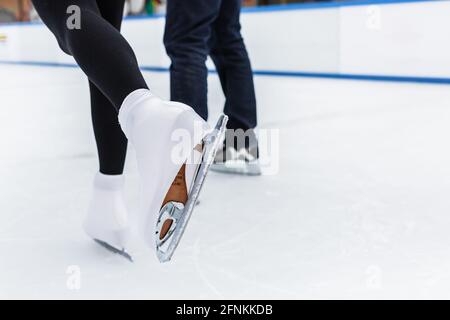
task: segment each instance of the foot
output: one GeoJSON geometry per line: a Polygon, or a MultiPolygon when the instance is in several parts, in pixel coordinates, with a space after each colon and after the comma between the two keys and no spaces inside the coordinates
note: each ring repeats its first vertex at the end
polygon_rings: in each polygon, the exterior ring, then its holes
{"type": "Polygon", "coordinates": [[[99,173],[95,177],[92,195],[87,214],[83,226],[84,230],[89,237],[96,241],[112,248],[119,252],[125,252],[129,237],[128,215],[125,203],[123,191],[124,185],[124,179],[122,175],[106,175],[99,173]]]}
{"type": "Polygon", "coordinates": [[[150,248],[157,250],[157,243],[166,238],[175,225],[172,221],[160,217],[161,208],[172,205],[182,207],[186,202],[188,198],[190,175],[195,169],[194,152],[196,145],[201,144],[208,131],[206,123],[188,106],[180,103],[166,102],[153,95],[147,90],[137,90],[129,95],[124,101],[119,114],[119,119],[123,130],[136,152],[139,174],[141,182],[142,201],[139,218],[145,242],[150,248]],[[161,240],[161,231],[163,235],[161,240]]]}
{"type": "Polygon", "coordinates": [[[245,136],[241,137],[237,136],[230,130],[228,132],[222,148],[218,152],[211,167],[211,170],[216,172],[225,173],[257,176],[262,174],[259,160],[258,143],[253,130],[247,132],[245,136]]]}

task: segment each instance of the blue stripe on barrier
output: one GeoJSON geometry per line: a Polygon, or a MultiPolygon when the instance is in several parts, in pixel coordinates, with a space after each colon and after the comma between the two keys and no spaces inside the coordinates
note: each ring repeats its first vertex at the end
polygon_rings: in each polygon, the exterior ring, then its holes
{"type": "MultiPolygon", "coordinates": [[[[333,79],[348,80],[370,81],[393,82],[415,83],[428,84],[450,84],[450,78],[438,77],[427,77],[407,76],[385,75],[355,74],[324,73],[320,72],[305,72],[287,71],[265,70],[254,70],[254,75],[257,76],[284,77],[309,78],[333,79]]],[[[66,68],[78,68],[77,64],[69,63],[61,63],[32,61],[4,61],[0,60],[0,64],[7,65],[32,66],[41,67],[66,68]]],[[[140,70],[147,72],[168,72],[170,68],[155,66],[142,66],[140,70]]],[[[209,73],[216,73],[216,70],[209,70],[209,73]]]]}
{"type": "Polygon", "coordinates": [[[381,75],[359,74],[346,74],[332,73],[310,72],[301,72],[262,70],[255,70],[254,73],[256,75],[263,76],[286,77],[297,77],[312,78],[335,79],[350,80],[371,81],[394,82],[420,83],[425,84],[450,84],[450,78],[430,77],[403,76],[389,75],[381,75]]]}
{"type": "Polygon", "coordinates": [[[28,61],[6,61],[0,60],[0,64],[7,65],[14,65],[43,67],[64,68],[78,68],[78,65],[71,63],[62,63],[48,62],[28,61]]]}

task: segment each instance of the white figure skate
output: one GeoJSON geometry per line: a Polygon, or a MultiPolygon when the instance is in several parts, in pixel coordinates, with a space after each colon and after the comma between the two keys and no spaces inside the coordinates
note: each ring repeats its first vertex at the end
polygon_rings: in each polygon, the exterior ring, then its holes
{"type": "Polygon", "coordinates": [[[131,261],[132,261],[131,255],[125,251],[129,240],[129,234],[127,210],[125,204],[123,189],[124,181],[123,176],[108,176],[98,173],[95,178],[93,192],[86,217],[83,226],[85,233],[96,242],[108,250],[114,253],[122,256],[131,261]]]}
{"type": "Polygon", "coordinates": [[[159,214],[156,231],[156,242],[157,256],[161,262],[166,262],[170,260],[174,253],[180,241],[195,207],[207,174],[218,150],[221,145],[222,138],[225,132],[228,118],[224,115],[221,115],[213,131],[203,139],[202,144],[197,145],[192,156],[193,162],[183,165],[167,194],[159,214]]]}
{"type": "Polygon", "coordinates": [[[184,104],[172,102],[166,102],[154,96],[148,90],[142,89],[131,93],[125,100],[118,115],[123,130],[136,151],[137,160],[141,183],[142,200],[139,222],[146,244],[156,250],[156,255],[162,263],[170,260],[182,236],[193,210],[206,175],[213,160],[221,140],[216,139],[224,134],[227,117],[221,116],[215,130],[210,134],[206,122],[197,115],[193,109],[184,104]]]}

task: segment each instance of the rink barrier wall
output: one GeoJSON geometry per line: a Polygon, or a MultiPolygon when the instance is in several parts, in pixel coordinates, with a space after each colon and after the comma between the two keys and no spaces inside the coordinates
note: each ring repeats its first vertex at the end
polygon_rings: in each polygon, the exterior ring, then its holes
{"type": "MultiPolygon", "coordinates": [[[[242,8],[242,13],[246,14],[247,13],[274,12],[279,11],[304,10],[334,8],[348,7],[357,6],[378,5],[400,4],[405,3],[434,2],[449,1],[447,0],[347,0],[343,1],[318,2],[314,3],[297,3],[251,7],[246,7],[242,8]]],[[[133,20],[158,19],[165,18],[165,14],[161,14],[155,13],[156,14],[147,15],[129,16],[124,19],[126,20],[133,20]]],[[[11,22],[0,24],[0,27],[11,26],[17,26],[42,25],[42,22],[11,22]]]]}
{"type": "MultiPolygon", "coordinates": [[[[359,0],[358,1],[296,4],[251,8],[246,8],[242,16],[243,32],[249,50],[256,76],[297,77],[305,77],[352,80],[385,81],[443,84],[450,84],[450,46],[442,45],[450,36],[450,0],[359,0]],[[285,30],[294,30],[294,37],[285,30]]],[[[41,23],[0,25],[0,35],[6,34],[8,38],[7,43],[0,43],[0,63],[54,67],[75,67],[73,59],[63,54],[59,49],[54,39],[41,23]]],[[[167,72],[170,62],[161,43],[164,26],[164,15],[127,18],[124,24],[124,33],[136,52],[143,70],[155,72],[167,72]],[[142,37],[142,29],[148,30],[148,37],[142,37]]],[[[209,71],[214,74],[214,65],[208,60],[209,71]]]]}

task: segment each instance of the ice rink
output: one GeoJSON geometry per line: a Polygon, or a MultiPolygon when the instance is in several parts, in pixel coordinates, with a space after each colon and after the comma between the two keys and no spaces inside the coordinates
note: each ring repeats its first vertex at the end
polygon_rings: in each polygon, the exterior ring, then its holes
{"type": "MultiPolygon", "coordinates": [[[[98,167],[90,117],[87,81],[78,69],[0,65],[0,194],[0,298],[55,298],[62,299],[105,298],[215,299],[342,298],[450,298],[450,86],[256,76],[260,128],[280,130],[279,174],[259,177],[241,177],[211,173],[184,238],[171,264],[160,265],[152,253],[139,244],[133,253],[136,262],[131,263],[100,248],[83,234],[81,224],[87,205],[93,176],[98,167]],[[73,285],[74,270],[80,271],[80,288],[73,285]]],[[[132,149],[127,164],[127,193],[130,210],[136,210],[138,184],[132,149]]],[[[220,112],[223,98],[216,75],[210,75],[211,121],[220,112]]],[[[154,93],[168,98],[168,73],[145,73],[154,93]]]]}

